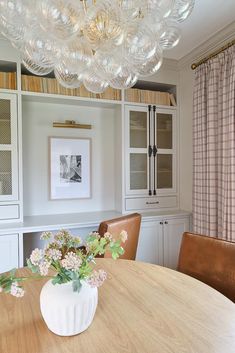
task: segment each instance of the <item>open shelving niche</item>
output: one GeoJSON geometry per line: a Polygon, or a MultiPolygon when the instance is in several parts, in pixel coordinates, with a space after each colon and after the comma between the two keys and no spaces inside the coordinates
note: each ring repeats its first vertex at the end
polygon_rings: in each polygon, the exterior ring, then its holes
{"type": "MultiPolygon", "coordinates": [[[[129,104],[139,106],[149,104],[155,104],[160,108],[166,108],[170,106],[163,104],[159,104],[155,101],[134,101],[131,99],[126,100],[131,89],[125,91],[122,90],[115,96],[121,99],[106,99],[101,96],[97,97],[83,97],[74,95],[27,91],[22,89],[22,75],[27,75],[35,78],[40,79],[30,73],[18,63],[5,61],[0,61],[0,72],[11,73],[15,76],[15,83],[10,89],[8,84],[5,88],[0,86],[0,92],[11,92],[16,94],[18,98],[19,130],[19,134],[23,133],[23,141],[18,143],[20,148],[22,142],[23,167],[24,183],[24,203],[21,196],[20,204],[23,205],[20,212],[25,214],[24,220],[28,218],[36,219],[41,212],[35,208],[35,199],[30,199],[29,195],[34,188],[40,191],[40,184],[35,188],[33,181],[32,168],[28,168],[29,164],[37,157],[31,158],[29,151],[35,152],[35,136],[30,136],[29,131],[25,134],[25,127],[30,129],[34,123],[34,117],[32,113],[32,108],[36,106],[41,107],[36,114],[47,113],[51,115],[55,105],[61,113],[60,119],[66,120],[71,118],[66,112],[77,111],[78,115],[86,110],[93,110],[94,116],[101,109],[106,116],[99,118],[99,123],[97,127],[100,132],[100,144],[105,142],[109,135],[112,135],[106,146],[103,147],[103,151],[109,151],[109,158],[107,159],[102,156],[100,162],[103,175],[109,173],[110,166],[112,169],[111,176],[116,181],[110,186],[105,181],[102,188],[103,192],[110,193],[112,197],[107,197],[107,203],[103,202],[103,194],[96,195],[95,209],[92,208],[93,200],[49,201],[48,197],[48,170],[44,171],[40,162],[37,165],[39,173],[43,173],[38,179],[44,179],[45,183],[43,192],[46,192],[44,203],[50,203],[52,206],[46,209],[45,215],[55,215],[54,211],[59,209],[59,213],[64,213],[65,208],[61,207],[62,203],[68,204],[71,213],[91,211],[104,211],[110,209],[116,210],[117,214],[122,211],[124,200],[124,172],[123,168],[124,154],[123,144],[124,108],[125,104],[129,104]],[[112,121],[102,127],[101,120],[105,119],[107,123],[109,114],[112,121]],[[20,126],[22,120],[23,130],[20,126]]],[[[133,89],[139,94],[141,91],[145,91],[145,98],[148,94],[147,91],[156,91],[165,92],[168,96],[168,102],[170,94],[176,97],[176,85],[171,85],[152,82],[139,81],[133,89]]],[[[44,120],[40,125],[43,129],[43,131],[48,130],[48,136],[67,136],[68,130],[52,128],[52,124],[49,126],[42,126],[45,122],[44,120]]],[[[88,133],[74,129],[68,136],[78,137],[91,137],[93,142],[96,135],[95,128],[88,133]]],[[[93,122],[86,120],[86,123],[94,125],[96,117],[93,122]]],[[[39,140],[43,142],[40,131],[38,131],[39,140]]],[[[46,157],[48,159],[48,147],[46,147],[46,157]]],[[[170,108],[177,110],[176,105],[170,108]]],[[[48,79],[55,79],[52,75],[48,79]]],[[[93,153],[97,149],[93,146],[93,153]]],[[[95,172],[91,179],[93,180],[95,176],[95,172]]],[[[23,184],[21,176],[19,181],[23,184]]],[[[73,116],[71,120],[77,120],[73,116]]],[[[18,159],[22,160],[20,154],[18,159]]],[[[81,123],[84,121],[77,121],[81,123]]]]}

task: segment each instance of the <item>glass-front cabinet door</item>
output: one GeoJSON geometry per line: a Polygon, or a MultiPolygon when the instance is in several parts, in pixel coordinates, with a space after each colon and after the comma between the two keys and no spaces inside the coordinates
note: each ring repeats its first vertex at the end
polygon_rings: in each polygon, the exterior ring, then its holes
{"type": "Polygon", "coordinates": [[[146,194],[148,187],[148,130],[149,126],[148,117],[148,111],[147,107],[125,106],[126,122],[126,139],[125,139],[127,155],[125,156],[126,160],[126,192],[129,194],[146,194]]]}
{"type": "Polygon", "coordinates": [[[13,94],[0,93],[0,201],[14,200],[18,200],[18,181],[17,172],[18,168],[17,161],[17,105],[16,96],[13,94]]]}
{"type": "Polygon", "coordinates": [[[175,143],[175,113],[169,110],[156,110],[156,146],[157,150],[156,159],[156,187],[159,193],[163,190],[175,190],[175,154],[176,150],[175,143]]]}
{"type": "Polygon", "coordinates": [[[125,136],[126,152],[125,156],[126,176],[126,195],[137,195],[152,196],[176,192],[176,151],[175,140],[176,120],[175,111],[170,109],[159,109],[155,106],[151,105],[147,106],[133,106],[129,105],[125,107],[125,136]]]}

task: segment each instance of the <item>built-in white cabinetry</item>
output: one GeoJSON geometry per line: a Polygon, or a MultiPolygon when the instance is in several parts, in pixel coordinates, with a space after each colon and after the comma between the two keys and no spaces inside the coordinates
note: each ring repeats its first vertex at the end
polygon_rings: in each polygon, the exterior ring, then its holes
{"type": "Polygon", "coordinates": [[[175,269],[177,268],[178,258],[181,243],[182,235],[185,231],[190,231],[190,215],[184,214],[180,214],[180,211],[178,215],[161,217],[159,216],[142,218],[142,222],[138,246],[136,260],[142,261],[160,265],[175,269]]]}
{"type": "Polygon", "coordinates": [[[0,93],[0,222],[19,220],[20,216],[19,207],[19,178],[18,147],[18,141],[17,98],[16,94],[4,93],[0,93]]]}
{"type": "MultiPolygon", "coordinates": [[[[105,209],[119,216],[124,213],[138,212],[143,213],[137,259],[175,268],[181,236],[184,230],[188,229],[187,216],[175,215],[179,206],[177,167],[177,108],[169,97],[176,94],[177,74],[171,84],[162,82],[139,82],[134,90],[115,90],[110,88],[102,94],[93,94],[86,91],[84,87],[74,90],[65,89],[52,77],[40,77],[29,74],[22,65],[18,54],[10,47],[6,50],[0,50],[0,234],[0,272],[24,264],[24,244],[31,233],[66,228],[98,226],[100,221],[115,217],[105,214],[105,209]],[[92,138],[91,169],[91,179],[92,199],[78,200],[49,201],[48,136],[87,138],[92,138]],[[68,117],[72,120],[85,124],[89,123],[92,128],[88,130],[62,129],[53,128],[53,121],[64,122],[68,117]],[[79,215],[75,214],[79,209],[82,219],[87,211],[87,219],[94,212],[98,212],[94,222],[78,221],[79,215]],[[156,214],[150,218],[147,214],[151,211],[156,214]],[[72,213],[76,219],[71,224],[72,213]],[[61,215],[65,212],[64,223],[61,215]],[[22,198],[24,184],[24,200],[22,198]]],[[[7,45],[0,42],[0,49],[7,45]]]]}
{"type": "Polygon", "coordinates": [[[175,269],[177,268],[178,260],[179,253],[181,244],[182,236],[183,233],[190,230],[190,226],[189,217],[185,217],[187,218],[164,219],[162,223],[160,224],[161,230],[163,234],[163,244],[164,248],[163,255],[163,265],[170,268],[175,269]]]}
{"type": "Polygon", "coordinates": [[[143,217],[142,219],[137,251],[136,260],[156,264],[163,265],[163,231],[159,232],[159,221],[153,220],[147,221],[143,221],[143,217]]]}
{"type": "Polygon", "coordinates": [[[19,266],[18,257],[19,248],[18,239],[18,234],[12,234],[8,235],[0,235],[0,273],[2,273],[10,270],[19,266]]]}
{"type": "Polygon", "coordinates": [[[160,108],[154,105],[125,105],[125,136],[124,140],[125,148],[125,211],[156,209],[172,209],[177,207],[177,193],[176,162],[177,152],[176,143],[176,134],[177,128],[175,108],[160,108]]]}

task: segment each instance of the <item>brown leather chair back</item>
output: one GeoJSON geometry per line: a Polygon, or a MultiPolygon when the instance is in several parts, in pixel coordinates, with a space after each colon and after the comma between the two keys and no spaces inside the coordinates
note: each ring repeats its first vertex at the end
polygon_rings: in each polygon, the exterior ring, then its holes
{"type": "Polygon", "coordinates": [[[178,266],[178,271],[191,276],[205,283],[219,291],[235,303],[235,243],[216,238],[185,232],[183,235],[179,257],[178,266]]]}
{"type": "MultiPolygon", "coordinates": [[[[102,237],[106,232],[110,232],[115,239],[119,235],[122,230],[127,231],[128,235],[128,240],[122,245],[125,251],[125,253],[119,257],[123,259],[135,260],[138,242],[140,228],[141,220],[141,215],[137,213],[132,214],[113,219],[102,222],[99,227],[98,232],[102,237]]],[[[111,254],[107,252],[103,257],[111,257],[111,254]]]]}

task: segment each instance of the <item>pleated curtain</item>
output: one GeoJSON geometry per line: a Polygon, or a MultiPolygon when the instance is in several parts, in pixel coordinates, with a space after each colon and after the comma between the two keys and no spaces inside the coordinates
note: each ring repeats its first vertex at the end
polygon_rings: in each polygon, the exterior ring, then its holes
{"type": "Polygon", "coordinates": [[[235,241],[235,44],[206,63],[201,65],[196,69],[195,76],[194,96],[193,105],[193,232],[235,241]]]}

